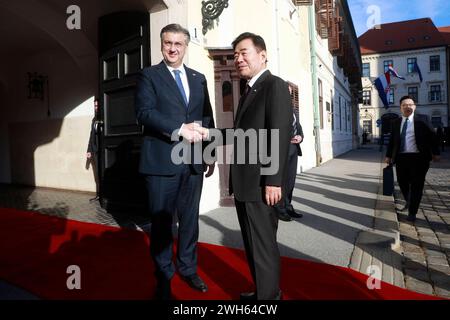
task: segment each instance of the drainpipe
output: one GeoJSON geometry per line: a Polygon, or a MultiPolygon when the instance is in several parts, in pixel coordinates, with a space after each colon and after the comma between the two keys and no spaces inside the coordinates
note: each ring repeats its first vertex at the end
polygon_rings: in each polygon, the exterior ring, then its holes
{"type": "Polygon", "coordinates": [[[279,8],[278,4],[279,0],[274,0],[273,3],[273,17],[275,17],[274,29],[273,30],[273,35],[276,40],[276,69],[274,68],[271,69],[275,72],[275,74],[281,75],[280,60],[280,43],[279,22],[279,8]]]}
{"type": "Polygon", "coordinates": [[[320,132],[320,116],[319,107],[318,86],[317,65],[316,44],[315,21],[314,4],[309,6],[308,11],[309,32],[310,44],[311,68],[313,95],[313,102],[314,124],[315,149],[316,153],[316,166],[320,166],[322,159],[321,155],[320,132]]]}

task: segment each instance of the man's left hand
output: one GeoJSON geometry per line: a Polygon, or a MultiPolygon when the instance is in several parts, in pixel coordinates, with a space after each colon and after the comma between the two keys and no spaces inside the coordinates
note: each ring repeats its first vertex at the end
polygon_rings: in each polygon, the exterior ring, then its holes
{"type": "Polygon", "coordinates": [[[215,162],[211,164],[205,164],[204,167],[204,172],[206,172],[205,177],[206,178],[210,177],[214,172],[215,168],[215,162]]]}
{"type": "Polygon", "coordinates": [[[433,161],[434,162],[440,162],[440,156],[438,155],[433,155],[432,159],[433,161]]]}
{"type": "Polygon", "coordinates": [[[303,139],[302,136],[298,135],[297,135],[293,137],[290,142],[293,144],[297,144],[301,143],[303,139]]]}
{"type": "Polygon", "coordinates": [[[265,196],[267,205],[272,206],[279,202],[281,199],[282,194],[281,190],[281,187],[275,186],[266,186],[265,189],[265,196]]]}

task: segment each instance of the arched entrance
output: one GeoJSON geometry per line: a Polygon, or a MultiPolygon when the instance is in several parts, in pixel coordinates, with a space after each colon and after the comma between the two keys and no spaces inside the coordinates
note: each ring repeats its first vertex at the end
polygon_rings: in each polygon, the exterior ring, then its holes
{"type": "MultiPolygon", "coordinates": [[[[91,124],[94,113],[94,97],[100,97],[100,110],[106,110],[98,120],[104,122],[106,137],[101,141],[108,150],[100,160],[106,161],[108,151],[110,155],[103,168],[111,167],[114,145],[120,145],[120,135],[129,133],[131,126],[138,141],[136,124],[131,122],[132,113],[126,107],[119,116],[113,110],[132,104],[129,99],[135,70],[148,64],[148,56],[141,59],[146,52],[130,45],[117,39],[104,51],[100,50],[99,23],[100,17],[116,12],[139,12],[145,14],[148,26],[150,20],[148,16],[155,12],[161,16],[155,26],[166,23],[163,11],[168,9],[163,0],[100,0],[96,1],[80,0],[74,2],[69,0],[11,1],[0,0],[0,78],[6,81],[0,109],[0,150],[2,157],[0,168],[0,182],[52,188],[86,191],[96,191],[92,172],[86,168],[86,152],[91,124]],[[81,8],[81,30],[69,30],[66,24],[69,14],[65,11],[73,3],[81,8]],[[27,88],[29,84],[28,72],[49,80],[41,86],[42,94],[30,95],[27,88]],[[109,77],[114,74],[113,63],[103,54],[110,54],[116,47],[121,65],[116,70],[124,71],[118,79],[109,77]],[[106,72],[108,79],[104,78],[106,72]]],[[[118,22],[119,29],[103,30],[103,34],[113,34],[113,38],[135,22],[129,19],[118,22]]],[[[141,37],[150,38],[149,33],[143,29],[141,37]]],[[[132,147],[136,150],[139,141],[132,147]]],[[[150,49],[148,41],[144,47],[150,49]]]]}
{"type": "Polygon", "coordinates": [[[389,134],[392,132],[392,122],[399,117],[399,115],[394,113],[387,113],[381,116],[381,133],[382,135],[389,134]]]}

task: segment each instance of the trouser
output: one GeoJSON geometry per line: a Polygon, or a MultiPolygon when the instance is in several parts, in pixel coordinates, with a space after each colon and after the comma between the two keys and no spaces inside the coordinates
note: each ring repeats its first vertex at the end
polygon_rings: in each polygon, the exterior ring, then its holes
{"type": "Polygon", "coordinates": [[[278,219],[274,209],[268,206],[263,202],[242,202],[235,199],[236,208],[245,248],[247,258],[249,266],[256,288],[256,295],[258,300],[267,300],[279,298],[280,256],[276,237],[278,225],[278,219]]]}
{"type": "Polygon", "coordinates": [[[398,183],[403,196],[409,207],[408,211],[410,215],[416,216],[422,198],[425,179],[430,164],[418,153],[401,153],[397,156],[396,163],[396,170],[398,183]]]}
{"type": "Polygon", "coordinates": [[[151,216],[151,254],[155,264],[157,276],[162,276],[170,280],[175,272],[175,267],[172,261],[172,250],[173,238],[172,234],[173,216],[176,211],[179,223],[178,230],[178,239],[177,262],[178,271],[184,276],[188,276],[197,273],[197,244],[199,232],[198,217],[199,219],[199,205],[201,194],[203,179],[203,174],[194,174],[189,165],[186,165],[181,173],[171,176],[158,176],[152,175],[146,176],[146,184],[149,196],[149,209],[151,216]]]}

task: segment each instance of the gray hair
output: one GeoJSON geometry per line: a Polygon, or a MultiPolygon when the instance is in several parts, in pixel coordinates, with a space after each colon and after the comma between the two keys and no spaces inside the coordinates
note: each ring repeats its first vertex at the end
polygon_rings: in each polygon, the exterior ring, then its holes
{"type": "Polygon", "coordinates": [[[187,45],[190,41],[190,35],[189,31],[185,28],[178,24],[170,24],[161,29],[160,36],[160,37],[162,41],[163,34],[168,32],[175,33],[180,33],[184,34],[187,38],[187,45]]]}

